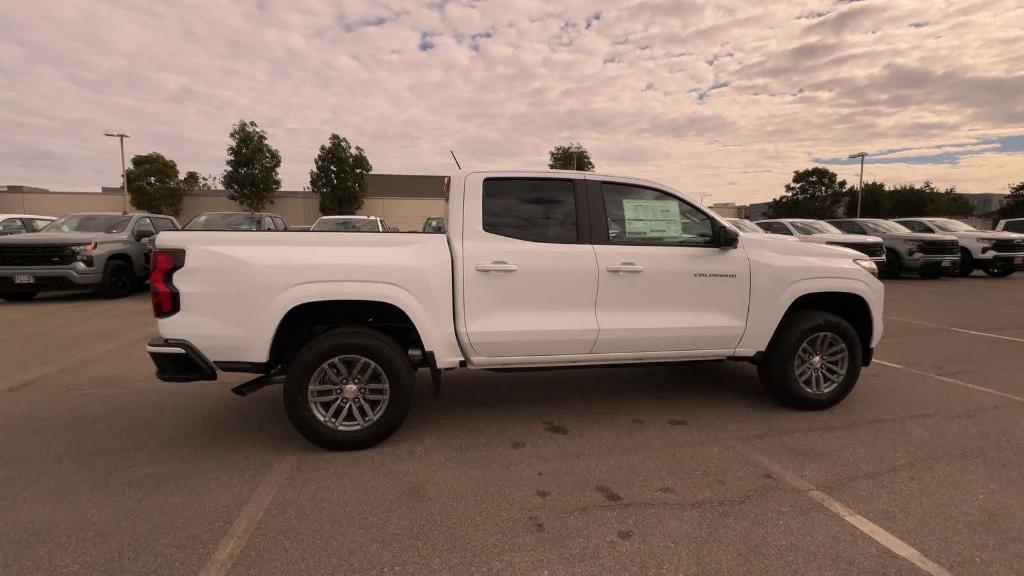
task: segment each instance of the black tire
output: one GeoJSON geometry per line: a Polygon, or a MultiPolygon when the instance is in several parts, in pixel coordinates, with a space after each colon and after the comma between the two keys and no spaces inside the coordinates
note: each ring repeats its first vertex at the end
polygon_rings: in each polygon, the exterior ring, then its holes
{"type": "Polygon", "coordinates": [[[983,269],[984,273],[991,277],[1007,277],[1015,273],[1015,269],[1013,265],[998,267],[994,265],[990,265],[983,269]]]}
{"type": "Polygon", "coordinates": [[[961,248],[960,251],[961,256],[960,265],[956,273],[960,277],[967,277],[971,275],[974,270],[973,258],[969,250],[965,248],[961,248]]]}
{"type": "Polygon", "coordinates": [[[880,276],[884,278],[899,278],[902,273],[902,265],[899,253],[891,249],[886,249],[885,255],[886,259],[883,269],[881,271],[880,276]]]}
{"type": "Polygon", "coordinates": [[[100,286],[100,293],[102,297],[110,299],[121,298],[129,296],[133,291],[135,281],[133,272],[126,262],[119,260],[109,260],[105,265],[102,282],[100,286]]]}
{"type": "Polygon", "coordinates": [[[12,292],[0,294],[0,299],[6,300],[12,302],[21,302],[30,301],[34,299],[38,293],[34,291],[26,291],[24,292],[12,292]]]}
{"type": "Polygon", "coordinates": [[[851,325],[843,319],[831,313],[813,310],[799,310],[787,316],[780,325],[758,367],[758,373],[765,388],[776,400],[790,407],[803,410],[819,410],[831,408],[843,400],[853,389],[859,377],[863,356],[859,337],[851,325]],[[808,338],[823,332],[837,336],[846,345],[848,360],[845,375],[835,388],[823,393],[812,393],[801,386],[797,378],[795,364],[798,350],[808,338]]]}
{"type": "Polygon", "coordinates": [[[289,367],[283,393],[285,409],[291,423],[300,434],[312,443],[330,450],[358,450],[371,447],[390,437],[403,423],[411,407],[415,380],[414,371],[406,353],[393,339],[375,330],[355,327],[334,330],[316,338],[303,347],[289,367]],[[339,430],[322,422],[308,399],[309,387],[316,371],[328,361],[341,356],[360,356],[370,360],[382,370],[390,388],[387,403],[382,413],[369,424],[358,430],[339,430]]]}

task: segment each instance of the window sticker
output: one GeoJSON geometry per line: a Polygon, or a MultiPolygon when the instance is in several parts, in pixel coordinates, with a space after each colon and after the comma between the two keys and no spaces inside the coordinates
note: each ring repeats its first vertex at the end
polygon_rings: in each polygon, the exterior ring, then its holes
{"type": "Polygon", "coordinates": [[[631,238],[678,238],[683,236],[682,225],[682,218],[679,208],[679,203],[674,200],[643,200],[623,199],[623,210],[626,222],[626,237],[631,238]]]}

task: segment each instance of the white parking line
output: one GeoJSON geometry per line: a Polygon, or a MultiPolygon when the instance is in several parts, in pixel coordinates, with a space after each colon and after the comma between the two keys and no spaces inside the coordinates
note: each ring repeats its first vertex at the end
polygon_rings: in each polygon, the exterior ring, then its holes
{"type": "Polygon", "coordinates": [[[767,468],[775,477],[780,479],[798,491],[803,493],[868,536],[887,549],[910,562],[928,574],[935,576],[953,576],[950,572],[925,556],[921,552],[817,488],[806,480],[771,460],[745,447],[735,446],[738,450],[767,468]]]}
{"type": "Polygon", "coordinates": [[[240,512],[234,523],[219,544],[211,557],[200,571],[198,576],[225,576],[240,552],[285,478],[293,466],[295,456],[285,455],[279,459],[264,477],[248,502],[240,512]]]}
{"type": "Polygon", "coordinates": [[[974,335],[1000,339],[1024,343],[1024,338],[1019,338],[1008,336],[970,330],[959,328],[940,325],[903,318],[891,316],[884,316],[888,320],[893,320],[920,325],[935,328],[944,329],[974,335]]]}
{"type": "Polygon", "coordinates": [[[902,370],[936,379],[941,381],[984,392],[1002,397],[1020,402],[1024,402],[1024,397],[1018,396],[951,378],[946,377],[926,372],[901,365],[877,359],[874,362],[885,366],[902,370]]]}

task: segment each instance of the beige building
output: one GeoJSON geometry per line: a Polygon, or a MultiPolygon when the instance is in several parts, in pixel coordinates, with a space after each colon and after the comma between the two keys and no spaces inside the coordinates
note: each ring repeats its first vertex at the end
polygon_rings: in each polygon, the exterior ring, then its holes
{"type": "MultiPolygon", "coordinates": [[[[444,177],[440,176],[369,174],[368,179],[367,195],[359,214],[381,217],[390,225],[402,231],[420,231],[427,217],[445,217],[444,177]]],[[[100,192],[82,192],[54,191],[26,186],[0,186],[0,213],[22,213],[58,216],[74,212],[122,211],[122,194],[120,188],[105,188],[100,192]]],[[[319,199],[314,193],[302,191],[280,191],[267,211],[279,214],[291,225],[311,225],[320,215],[318,208],[319,199]]],[[[183,224],[199,213],[214,211],[238,211],[241,207],[228,199],[225,190],[210,190],[186,194],[178,220],[183,224]]]]}

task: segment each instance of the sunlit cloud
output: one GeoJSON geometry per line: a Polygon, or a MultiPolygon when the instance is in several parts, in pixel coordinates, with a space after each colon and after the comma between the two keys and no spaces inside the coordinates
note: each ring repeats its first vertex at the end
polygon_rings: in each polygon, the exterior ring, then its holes
{"type": "Polygon", "coordinates": [[[317,148],[334,131],[365,148],[377,172],[441,174],[453,169],[449,148],[470,168],[544,168],[550,147],[573,139],[590,148],[598,170],[659,180],[693,194],[711,192],[715,201],[754,202],[777,196],[793,171],[822,161],[849,178],[857,172],[845,156],[862,150],[870,153],[868,174],[896,182],[930,180],[971,192],[1004,191],[1008,181],[1024,179],[1024,5],[1014,0],[923,2],[912,0],[845,2],[807,0],[770,6],[753,0],[698,1],[455,1],[218,1],[166,2],[45,1],[9,3],[0,22],[0,128],[0,183],[94,190],[120,181],[116,145],[101,135],[112,128],[130,132],[129,153],[164,152],[186,169],[221,173],[230,125],[242,117],[259,122],[282,153],[284,186],[304,187],[317,148]]]}

